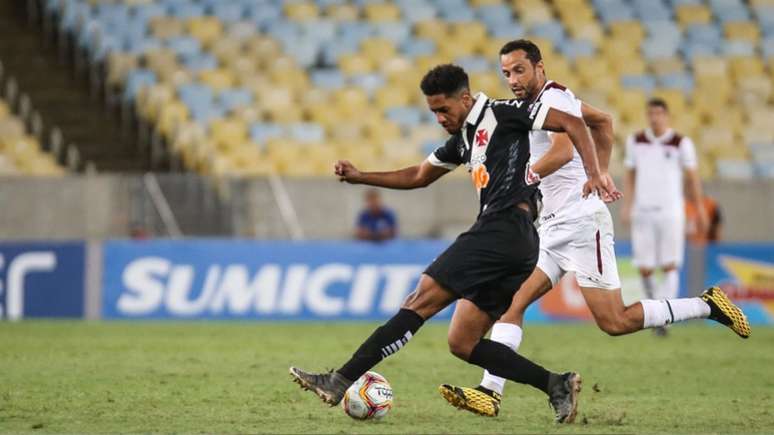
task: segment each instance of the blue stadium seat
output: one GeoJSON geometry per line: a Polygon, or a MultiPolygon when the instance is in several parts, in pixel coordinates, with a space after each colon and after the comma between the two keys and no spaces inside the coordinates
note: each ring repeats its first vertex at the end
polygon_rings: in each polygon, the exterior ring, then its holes
{"type": "Polygon", "coordinates": [[[316,87],[329,90],[342,88],[345,84],[345,79],[343,74],[338,69],[318,69],[312,71],[310,75],[312,84],[316,87]]]}
{"type": "Polygon", "coordinates": [[[228,23],[242,20],[245,16],[245,9],[242,4],[215,0],[210,2],[208,10],[211,14],[223,22],[228,23]]]}
{"type": "Polygon", "coordinates": [[[722,53],[726,56],[736,56],[751,57],[755,55],[755,48],[749,41],[739,40],[732,41],[727,41],[723,42],[722,49],[722,53]]]}
{"type": "Polygon", "coordinates": [[[206,53],[189,53],[180,56],[181,63],[186,66],[189,70],[194,71],[210,70],[218,67],[218,63],[217,58],[210,54],[206,53]]]}
{"type": "Polygon", "coordinates": [[[590,41],[582,39],[567,39],[562,45],[558,47],[563,54],[570,59],[573,60],[579,57],[593,56],[596,51],[594,44],[590,41]]]}
{"type": "Polygon", "coordinates": [[[648,35],[652,37],[662,37],[672,39],[679,41],[682,37],[682,32],[676,23],[670,20],[658,20],[654,21],[647,21],[642,23],[648,35]]]}
{"type": "Polygon", "coordinates": [[[355,75],[350,78],[350,84],[362,89],[370,95],[372,94],[385,85],[386,81],[383,75],[376,73],[369,74],[359,74],[355,75]]]}
{"type": "Polygon", "coordinates": [[[212,104],[214,100],[214,92],[210,87],[200,83],[190,83],[178,86],[177,90],[180,100],[189,107],[202,106],[207,106],[212,104]]]}
{"type": "Polygon", "coordinates": [[[436,43],[432,40],[420,38],[410,38],[402,43],[399,47],[400,51],[405,55],[411,57],[423,56],[430,55],[436,52],[436,43]]]}
{"type": "Polygon", "coordinates": [[[161,41],[155,38],[149,37],[131,37],[127,39],[125,43],[126,49],[129,53],[136,54],[143,54],[155,49],[161,48],[163,45],[161,41]]]}
{"type": "Polygon", "coordinates": [[[696,42],[716,45],[720,43],[723,38],[722,30],[719,26],[712,24],[696,24],[687,28],[685,32],[686,39],[690,42],[696,42]]]}
{"type": "Polygon", "coordinates": [[[337,37],[338,27],[335,22],[328,20],[315,20],[313,21],[306,22],[299,24],[298,29],[301,35],[319,41],[330,41],[337,37]]]}
{"type": "Polygon", "coordinates": [[[761,42],[761,50],[764,57],[768,59],[774,57],[774,36],[766,39],[761,42]]]}
{"type": "Polygon", "coordinates": [[[419,0],[405,0],[398,2],[398,5],[401,10],[402,15],[408,22],[413,23],[435,19],[438,15],[438,9],[432,3],[419,0]]]}
{"type": "Polygon", "coordinates": [[[90,51],[91,60],[95,62],[102,62],[109,53],[114,52],[120,52],[124,51],[124,45],[122,40],[118,37],[111,35],[102,35],[99,39],[99,41],[94,49],[90,51]]]}
{"type": "Polygon", "coordinates": [[[564,28],[561,23],[554,21],[549,21],[547,22],[537,24],[530,29],[530,34],[540,38],[544,38],[552,42],[553,46],[559,47],[566,38],[564,28]]]}
{"type": "Polygon", "coordinates": [[[128,72],[125,85],[123,99],[127,102],[133,100],[139,90],[143,87],[155,84],[157,79],[154,72],[146,69],[135,69],[128,72]]]}
{"type": "Polygon", "coordinates": [[[183,19],[188,19],[205,15],[205,10],[204,5],[184,0],[180,1],[173,1],[167,0],[166,3],[170,15],[183,19]]]}
{"type": "Polygon", "coordinates": [[[374,35],[375,29],[370,23],[357,21],[355,22],[349,22],[341,23],[338,30],[340,38],[346,40],[351,40],[358,44],[363,40],[374,35]]]}
{"type": "Polygon", "coordinates": [[[307,68],[316,65],[320,56],[320,40],[309,37],[297,37],[281,40],[285,53],[294,58],[298,65],[307,68]]]}
{"type": "Polygon", "coordinates": [[[422,123],[424,111],[415,106],[409,106],[405,107],[395,107],[391,108],[386,111],[387,118],[404,128],[416,126],[422,123]]]}
{"type": "Polygon", "coordinates": [[[166,15],[166,8],[162,5],[158,3],[147,3],[149,4],[138,5],[133,8],[133,15],[139,20],[147,22],[152,18],[166,15]]]}
{"type": "Polygon", "coordinates": [[[515,21],[503,22],[490,25],[488,28],[490,35],[495,38],[506,39],[517,39],[526,36],[526,31],[522,25],[515,21]]]}
{"type": "Polygon", "coordinates": [[[662,87],[670,89],[677,89],[682,91],[686,94],[689,94],[693,91],[694,85],[693,77],[688,73],[682,72],[684,73],[675,73],[658,76],[658,84],[662,87]]]}
{"type": "Polygon", "coordinates": [[[283,18],[283,14],[281,8],[270,4],[265,4],[252,2],[250,3],[245,3],[245,16],[263,29],[283,18]]]}
{"type": "Polygon", "coordinates": [[[397,21],[391,22],[376,23],[373,28],[373,32],[374,36],[387,39],[398,45],[410,38],[412,31],[410,24],[404,21],[397,21]]]}
{"type": "Polygon", "coordinates": [[[70,32],[75,30],[77,25],[81,22],[84,21],[90,17],[92,12],[90,6],[84,2],[77,2],[73,1],[68,3],[64,10],[60,23],[60,29],[70,32]]]}
{"type": "Polygon", "coordinates": [[[359,42],[351,39],[346,39],[340,38],[335,40],[323,43],[321,49],[321,62],[324,67],[334,67],[338,65],[339,59],[342,55],[356,53],[359,47],[359,42]]]}
{"type": "Polygon", "coordinates": [[[621,77],[621,85],[625,88],[629,88],[638,89],[643,91],[649,94],[655,89],[656,85],[656,81],[654,77],[649,75],[626,75],[621,77]]]}
{"type": "Polygon", "coordinates": [[[469,73],[483,73],[490,72],[494,70],[494,65],[490,62],[489,58],[480,56],[465,56],[457,58],[454,62],[462,67],[469,73]]]}
{"type": "Polygon", "coordinates": [[[663,2],[658,0],[635,0],[632,5],[636,16],[641,20],[646,21],[655,21],[670,20],[672,16],[672,9],[663,2]]]}
{"type": "Polygon", "coordinates": [[[445,6],[440,10],[440,14],[443,19],[449,22],[455,23],[458,22],[469,22],[475,20],[475,12],[466,4],[459,7],[451,7],[445,6]]]}
{"type": "Polygon", "coordinates": [[[286,133],[282,125],[271,123],[253,123],[250,128],[250,137],[253,142],[260,145],[264,145],[267,141],[283,137],[286,133]]]}
{"type": "Polygon", "coordinates": [[[200,42],[196,38],[185,36],[169,38],[166,42],[167,47],[180,56],[187,56],[199,54],[201,50],[200,42]]]}
{"type": "Polygon", "coordinates": [[[428,155],[433,152],[439,147],[445,143],[441,140],[429,140],[424,142],[423,142],[421,146],[423,154],[428,155]]]}
{"type": "Polygon", "coordinates": [[[307,143],[320,143],[324,141],[325,137],[325,129],[320,125],[316,123],[302,122],[304,123],[296,123],[288,126],[288,131],[291,138],[296,141],[307,143]]]}
{"type": "Polygon", "coordinates": [[[502,23],[512,23],[514,18],[511,8],[503,4],[494,4],[490,5],[484,5],[475,10],[477,17],[488,27],[502,23]]]}
{"type": "Polygon", "coordinates": [[[681,45],[680,50],[685,58],[691,61],[696,57],[711,56],[717,55],[717,47],[714,45],[705,43],[697,42],[686,42],[681,45]]]}
{"type": "Polygon", "coordinates": [[[648,60],[673,57],[677,54],[679,47],[679,42],[670,40],[649,38],[644,41],[641,46],[641,51],[644,57],[648,60]]]}
{"type": "Polygon", "coordinates": [[[247,106],[253,103],[253,94],[249,89],[239,88],[235,88],[231,89],[225,89],[220,92],[218,96],[218,100],[221,106],[225,109],[229,111],[241,106],[247,106]]]}
{"type": "Polygon", "coordinates": [[[206,126],[214,120],[223,118],[226,114],[225,108],[215,104],[210,103],[205,105],[206,104],[187,105],[190,115],[193,120],[206,126]]]}

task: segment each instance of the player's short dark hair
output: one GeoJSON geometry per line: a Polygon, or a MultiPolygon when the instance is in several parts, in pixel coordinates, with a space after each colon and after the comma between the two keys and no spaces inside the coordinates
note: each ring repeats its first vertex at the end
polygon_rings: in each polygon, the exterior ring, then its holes
{"type": "Polygon", "coordinates": [[[650,98],[647,102],[647,106],[648,108],[655,107],[659,107],[663,109],[664,111],[669,112],[669,110],[667,102],[662,98],[656,97],[652,97],[654,98],[650,98]]]}
{"type": "Polygon", "coordinates": [[[452,64],[443,64],[435,67],[426,73],[421,82],[420,87],[425,96],[443,94],[447,97],[458,93],[464,90],[469,90],[469,79],[467,74],[462,67],[452,64]]]}
{"type": "Polygon", "coordinates": [[[534,65],[542,60],[542,55],[538,46],[530,40],[524,39],[508,41],[500,50],[499,54],[502,56],[517,50],[521,50],[525,51],[527,59],[534,65]]]}

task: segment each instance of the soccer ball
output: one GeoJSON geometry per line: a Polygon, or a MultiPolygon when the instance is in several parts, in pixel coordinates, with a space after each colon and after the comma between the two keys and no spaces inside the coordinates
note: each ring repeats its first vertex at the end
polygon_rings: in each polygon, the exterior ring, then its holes
{"type": "Polygon", "coordinates": [[[341,403],[345,413],[351,417],[359,420],[376,419],[380,419],[387,415],[392,406],[393,394],[393,390],[385,378],[376,372],[369,371],[362,376],[353,384],[349,388],[346,392],[341,403]]]}

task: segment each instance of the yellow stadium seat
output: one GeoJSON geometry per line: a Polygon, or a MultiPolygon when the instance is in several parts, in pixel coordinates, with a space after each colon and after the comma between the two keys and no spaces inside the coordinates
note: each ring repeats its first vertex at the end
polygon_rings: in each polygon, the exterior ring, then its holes
{"type": "Polygon", "coordinates": [[[234,58],[231,62],[226,62],[225,65],[234,75],[235,79],[240,83],[248,78],[259,74],[257,71],[258,67],[252,57],[246,56],[239,56],[234,58]]]}
{"type": "Polygon", "coordinates": [[[344,123],[336,122],[327,128],[327,135],[330,140],[336,142],[356,142],[364,137],[364,129],[362,125],[358,123],[344,123]]]}
{"type": "Polygon", "coordinates": [[[663,75],[675,73],[683,73],[686,69],[685,64],[681,58],[677,57],[673,57],[671,58],[666,58],[660,59],[653,61],[649,64],[649,68],[652,73],[658,75],[663,75]]]}
{"type": "Polygon", "coordinates": [[[199,73],[199,79],[204,83],[208,85],[217,91],[233,87],[235,84],[235,79],[232,73],[226,70],[220,69],[216,69],[214,70],[204,70],[199,73]]]}
{"type": "Polygon", "coordinates": [[[376,65],[386,77],[389,82],[396,76],[399,76],[410,73],[414,66],[413,62],[409,58],[399,56],[383,59],[376,65]]]}
{"type": "Polygon", "coordinates": [[[163,83],[158,83],[143,89],[138,95],[136,102],[138,111],[145,119],[155,121],[159,116],[162,107],[168,102],[172,101],[175,96],[175,89],[171,85],[163,83]]]}
{"type": "Polygon", "coordinates": [[[675,8],[675,12],[678,23],[683,27],[694,24],[709,24],[712,18],[712,14],[710,10],[706,5],[700,4],[686,4],[684,5],[679,5],[675,8]]]}
{"type": "Polygon", "coordinates": [[[351,87],[353,88],[345,88],[338,91],[334,94],[334,100],[341,113],[348,115],[356,115],[369,105],[368,100],[368,96],[363,89],[351,87]]]}
{"type": "Polygon", "coordinates": [[[374,95],[374,100],[375,104],[378,108],[383,110],[395,107],[401,107],[409,105],[411,102],[411,97],[406,89],[398,87],[384,87],[377,90],[374,95]]]}
{"type": "Polygon", "coordinates": [[[682,112],[686,111],[687,103],[684,93],[680,90],[674,89],[658,89],[653,92],[652,96],[664,99],[667,103],[671,113],[682,112]]]}
{"type": "Polygon", "coordinates": [[[310,1],[306,2],[301,2],[285,3],[285,13],[288,18],[293,21],[308,21],[317,18],[319,14],[319,10],[316,3],[310,1]]]}
{"type": "Polygon", "coordinates": [[[130,53],[116,52],[112,52],[108,55],[107,64],[107,76],[106,80],[108,85],[116,87],[123,84],[129,71],[138,67],[139,63],[138,58],[136,55],[130,53]]]}
{"type": "Polygon", "coordinates": [[[436,42],[447,38],[450,32],[449,26],[446,22],[439,20],[428,20],[415,23],[414,29],[417,37],[430,39],[436,41],[436,42]]]}
{"type": "Polygon", "coordinates": [[[623,60],[625,61],[634,58],[642,58],[639,49],[639,45],[631,41],[620,39],[613,39],[611,38],[604,41],[599,48],[600,52],[610,61],[623,60]]]}
{"type": "Polygon", "coordinates": [[[210,125],[210,136],[212,141],[221,149],[235,149],[243,145],[248,142],[248,132],[247,125],[241,121],[236,119],[219,119],[213,121],[210,125]]]}
{"type": "Polygon", "coordinates": [[[234,63],[236,59],[245,58],[242,55],[242,42],[233,38],[227,37],[222,37],[212,43],[211,48],[212,53],[222,64],[230,65],[234,63]]]}
{"type": "Polygon", "coordinates": [[[633,124],[638,124],[643,123],[646,103],[647,98],[644,92],[638,90],[626,89],[610,95],[610,103],[619,110],[623,122],[633,124]]]}
{"type": "Polygon", "coordinates": [[[767,108],[759,108],[755,110],[751,110],[747,112],[747,119],[749,124],[758,127],[762,128],[767,131],[774,128],[774,122],[771,121],[774,119],[774,109],[770,106],[767,108]],[[763,127],[767,125],[769,127],[763,127]]]}
{"type": "Polygon", "coordinates": [[[370,73],[374,70],[374,64],[368,56],[361,54],[354,53],[352,54],[344,54],[339,59],[339,67],[342,72],[348,75],[354,75],[370,73]]]}
{"type": "Polygon", "coordinates": [[[500,77],[497,73],[491,72],[483,72],[479,73],[470,73],[470,86],[474,92],[479,90],[484,92],[489,98],[512,98],[512,95],[508,88],[507,84],[504,79],[500,77]]]}
{"type": "Polygon", "coordinates": [[[470,5],[477,8],[477,7],[491,5],[498,5],[503,3],[503,1],[501,0],[470,0],[470,5]]]}
{"type": "Polygon", "coordinates": [[[744,21],[742,22],[728,22],[724,24],[724,32],[727,39],[734,40],[741,40],[748,41],[754,44],[757,44],[760,38],[760,30],[756,23],[744,21]]]}
{"type": "Polygon", "coordinates": [[[155,17],[149,21],[149,28],[151,36],[160,39],[167,39],[184,35],[185,27],[183,22],[173,17],[161,16],[159,17],[155,17]]]}
{"type": "Polygon", "coordinates": [[[189,34],[199,40],[203,46],[208,47],[221,36],[222,30],[222,24],[216,17],[209,16],[195,17],[188,20],[186,24],[189,34]]]}
{"type": "Polygon", "coordinates": [[[24,125],[19,119],[14,116],[10,116],[0,122],[0,141],[10,141],[15,140],[23,136],[25,131],[24,125]]]}
{"type": "Polygon", "coordinates": [[[327,17],[339,22],[348,21],[354,21],[358,20],[359,15],[359,11],[357,7],[353,5],[349,4],[332,4],[327,7],[325,12],[327,17]]]}
{"type": "Polygon", "coordinates": [[[386,58],[396,56],[397,50],[394,43],[388,39],[382,38],[367,38],[362,41],[360,46],[361,52],[368,53],[378,53],[381,57],[386,58]]]}
{"type": "Polygon", "coordinates": [[[369,3],[365,5],[364,12],[365,18],[369,21],[373,22],[392,21],[396,21],[400,19],[401,15],[400,9],[395,5],[391,3],[369,3]]]}
{"type": "Polygon", "coordinates": [[[1,100],[0,101],[0,121],[5,119],[10,116],[11,112],[10,113],[10,109],[5,101],[1,100]]]}
{"type": "Polygon", "coordinates": [[[598,45],[600,44],[605,36],[602,28],[595,21],[590,21],[588,22],[578,22],[567,26],[569,33],[573,38],[589,40],[598,45]]]}
{"type": "Polygon", "coordinates": [[[155,50],[148,52],[143,55],[145,63],[148,68],[159,74],[163,71],[168,70],[172,70],[178,67],[177,57],[175,53],[167,49],[162,49],[158,50],[155,50]]]}
{"type": "Polygon", "coordinates": [[[756,7],[761,6],[774,6],[774,0],[750,0],[749,2],[751,5],[756,7]]]}
{"type": "MultiPolygon", "coordinates": [[[[442,64],[447,63],[451,60],[448,58],[436,53],[437,54],[418,56],[414,60],[418,70],[423,72],[423,74],[436,66],[442,64]]],[[[418,87],[419,82],[414,84],[418,87]]]]}
{"type": "Polygon", "coordinates": [[[738,84],[742,83],[747,77],[754,76],[763,76],[765,73],[765,68],[763,63],[759,57],[733,57],[735,58],[730,58],[729,63],[730,72],[738,84]]]}
{"type": "Polygon", "coordinates": [[[487,39],[487,28],[483,23],[477,22],[461,22],[459,23],[452,23],[451,28],[453,37],[460,39],[469,39],[479,41],[487,39]]]}
{"type": "Polygon", "coordinates": [[[737,83],[736,101],[746,107],[759,106],[765,106],[772,97],[772,89],[774,85],[769,78],[763,75],[745,77],[737,83]]]}
{"type": "Polygon", "coordinates": [[[170,100],[162,106],[157,126],[159,131],[168,139],[172,138],[179,124],[188,120],[188,109],[182,102],[175,100],[170,100]]]}
{"type": "Polygon", "coordinates": [[[641,24],[637,21],[618,21],[610,24],[609,26],[610,36],[613,38],[627,41],[633,44],[639,45],[644,38],[645,32],[641,24]]]}
{"type": "MultiPolygon", "coordinates": [[[[458,57],[476,54],[480,54],[481,40],[468,39],[456,37],[450,38],[437,42],[437,53],[434,55],[446,59],[441,63],[447,63],[458,57]]],[[[494,50],[493,48],[486,45],[485,49],[494,50]]]]}
{"type": "Polygon", "coordinates": [[[702,129],[699,134],[698,140],[702,147],[703,148],[709,150],[732,146],[735,144],[735,140],[733,132],[724,127],[713,127],[715,126],[702,129]]]}
{"type": "Polygon", "coordinates": [[[613,69],[620,75],[638,75],[645,74],[647,70],[647,65],[641,57],[634,57],[636,58],[624,59],[624,58],[612,60],[610,63],[613,69]]]}
{"type": "Polygon", "coordinates": [[[539,1],[511,0],[511,3],[518,12],[519,18],[522,23],[528,26],[548,22],[553,20],[553,14],[546,2],[539,1]]]}
{"type": "Polygon", "coordinates": [[[284,107],[276,106],[263,107],[266,120],[272,122],[283,124],[301,122],[303,119],[303,113],[300,107],[295,105],[292,105],[284,107]]]}
{"type": "Polygon", "coordinates": [[[270,72],[270,78],[275,86],[287,87],[297,93],[303,92],[309,89],[310,86],[308,77],[304,69],[292,69],[290,70],[274,70],[270,72]]]}
{"type": "Polygon", "coordinates": [[[247,56],[253,56],[259,64],[263,64],[281,55],[283,50],[279,42],[271,38],[264,36],[255,36],[247,40],[245,47],[247,56]]]}

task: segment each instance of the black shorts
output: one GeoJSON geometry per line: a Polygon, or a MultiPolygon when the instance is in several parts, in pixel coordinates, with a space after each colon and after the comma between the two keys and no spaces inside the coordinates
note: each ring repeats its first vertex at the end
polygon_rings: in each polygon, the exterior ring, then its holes
{"type": "Polygon", "coordinates": [[[529,213],[515,206],[510,208],[480,217],[468,231],[461,234],[424,272],[445,288],[462,298],[468,299],[494,319],[498,319],[509,307],[514,294],[535,268],[539,253],[539,238],[529,213]]]}

